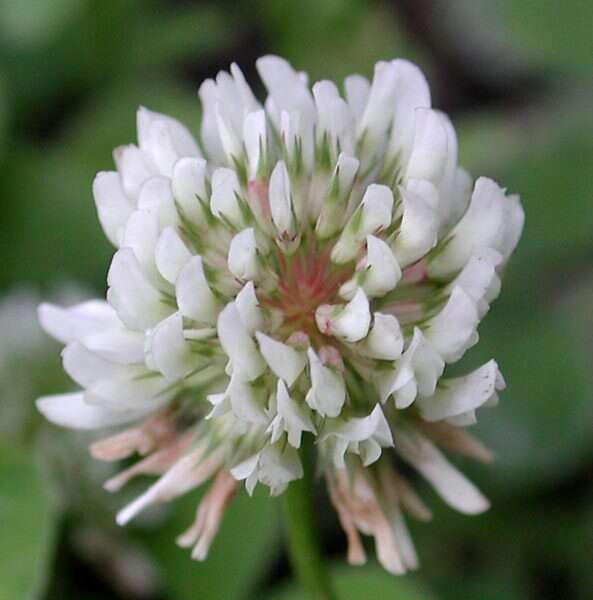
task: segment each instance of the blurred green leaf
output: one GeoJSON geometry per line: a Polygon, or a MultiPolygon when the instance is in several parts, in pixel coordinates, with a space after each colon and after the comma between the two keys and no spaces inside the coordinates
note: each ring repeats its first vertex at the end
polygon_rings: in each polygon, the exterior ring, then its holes
{"type": "Polygon", "coordinates": [[[519,2],[515,0],[500,0],[496,2],[480,0],[480,5],[484,19],[484,27],[499,28],[499,34],[509,46],[537,66],[544,66],[588,74],[593,64],[593,53],[591,45],[591,30],[593,26],[593,3],[589,0],[566,0],[562,2],[526,0],[519,2]]]}
{"type": "Polygon", "coordinates": [[[36,598],[45,584],[46,572],[52,553],[55,522],[43,476],[31,455],[14,447],[3,444],[0,448],[0,557],[0,600],[24,600],[36,598]]]}
{"type": "Polygon", "coordinates": [[[55,38],[75,19],[84,11],[87,0],[0,0],[0,40],[18,49],[30,49],[46,44],[55,38]]]}
{"type": "Polygon", "coordinates": [[[183,498],[172,506],[171,515],[167,523],[145,537],[146,543],[152,554],[157,560],[167,587],[175,600],[194,600],[197,596],[202,600],[230,600],[246,598],[266,571],[272,568],[277,549],[279,526],[276,501],[268,496],[260,487],[251,499],[242,489],[227,509],[220,530],[213,543],[206,561],[198,562],[191,559],[189,550],[176,547],[175,538],[192,524],[199,499],[195,493],[183,498]]]}
{"type": "MultiPolygon", "coordinates": [[[[366,567],[346,567],[335,568],[332,575],[337,595],[342,600],[394,599],[401,600],[430,600],[434,597],[426,588],[415,581],[411,576],[401,577],[393,576],[376,565],[366,567]]],[[[267,596],[267,600],[304,600],[303,590],[295,584],[284,588],[267,596]]]]}
{"type": "Polygon", "coordinates": [[[588,366],[588,350],[586,341],[590,335],[591,323],[585,324],[577,315],[551,310],[537,312],[530,318],[523,314],[513,316],[511,309],[488,316],[480,329],[480,343],[470,355],[477,365],[495,356],[500,366],[508,386],[501,394],[501,401],[493,412],[482,411],[476,433],[497,455],[497,461],[488,467],[488,473],[500,476],[501,491],[507,492],[515,486],[524,487],[528,484],[544,484],[556,478],[566,477],[579,468],[590,454],[592,443],[593,423],[592,382],[593,374],[588,366]]]}
{"type": "Polygon", "coordinates": [[[316,0],[305,0],[298,2],[285,3],[274,0],[260,0],[261,22],[272,43],[271,51],[279,53],[295,64],[296,68],[308,71],[311,82],[324,78],[338,81],[355,72],[371,77],[374,63],[400,56],[419,61],[422,67],[429,68],[429,61],[398,26],[397,15],[383,4],[358,0],[320,2],[316,0]]]}

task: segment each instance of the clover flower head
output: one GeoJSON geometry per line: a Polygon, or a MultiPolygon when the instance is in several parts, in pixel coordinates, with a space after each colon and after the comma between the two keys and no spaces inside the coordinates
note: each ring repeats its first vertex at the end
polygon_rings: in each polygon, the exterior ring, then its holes
{"type": "Polygon", "coordinates": [[[392,459],[395,455],[429,481],[446,503],[469,515],[485,510],[489,502],[445,457],[444,449],[487,461],[491,454],[462,428],[475,423],[477,408],[495,405],[504,381],[494,360],[463,377],[443,378],[444,370],[478,341],[477,326],[500,290],[500,276],[520,236],[524,218],[520,201],[485,176],[473,181],[457,163],[457,139],[449,118],[431,107],[430,89],[420,69],[403,59],[377,63],[372,82],[356,74],[345,79],[343,95],[330,80],[308,85],[307,77],[279,57],[265,55],[256,64],[268,94],[262,105],[236,65],[201,84],[202,122],[199,144],[179,121],[141,107],[137,114],[138,141],[114,150],[117,171],[98,173],[92,185],[98,216],[105,233],[117,249],[109,269],[107,298],[66,308],[42,304],[39,316],[46,330],[65,344],[63,366],[82,391],[39,399],[38,408],[54,423],[82,429],[119,428],[113,435],[91,445],[95,457],[113,461],[137,454],[142,458],[105,484],[116,491],[138,474],[158,475],[156,482],[117,515],[123,525],[147,507],[167,501],[212,480],[191,528],[177,541],[203,560],[220,523],[224,509],[243,480],[249,494],[259,482],[278,495],[304,474],[299,451],[305,437],[314,440],[318,464],[348,539],[350,562],[361,563],[366,558],[359,533],[374,535],[379,561],[391,572],[402,573],[418,565],[403,514],[428,520],[430,513],[392,459]]]}

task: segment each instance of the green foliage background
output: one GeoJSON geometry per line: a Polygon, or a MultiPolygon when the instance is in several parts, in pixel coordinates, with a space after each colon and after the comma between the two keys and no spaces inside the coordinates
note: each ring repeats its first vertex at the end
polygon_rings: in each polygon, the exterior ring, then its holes
{"type": "Polygon", "coordinates": [[[459,517],[425,490],[436,515],[433,524],[412,526],[423,566],[418,575],[395,579],[375,567],[345,568],[343,537],[322,496],[318,511],[329,561],[333,562],[340,599],[384,598],[403,600],[588,599],[593,591],[593,114],[591,110],[593,54],[593,3],[589,0],[541,1],[529,0],[383,0],[259,0],[251,2],[168,0],[0,0],[0,291],[17,317],[0,321],[0,600],[54,599],[209,600],[290,600],[303,597],[290,576],[282,544],[278,502],[260,493],[251,501],[243,495],[231,507],[207,563],[196,564],[173,541],[191,520],[199,494],[190,495],[163,512],[121,531],[113,523],[113,513],[126,496],[110,497],[99,487],[107,472],[86,458],[88,438],[43,424],[33,409],[34,397],[70,386],[60,373],[57,347],[35,331],[33,305],[22,298],[76,297],[102,294],[111,251],[98,225],[89,187],[96,171],[111,167],[111,148],[135,139],[134,111],[139,104],[177,116],[197,133],[200,117],[196,91],[200,81],[236,60],[257,88],[253,62],[261,53],[281,53],[315,78],[341,78],[352,71],[370,75],[375,61],[401,55],[421,64],[433,86],[435,104],[450,112],[459,134],[462,160],[472,173],[490,175],[523,197],[528,219],[524,237],[506,275],[502,295],[481,327],[481,342],[467,357],[464,368],[496,356],[509,385],[497,410],[483,412],[476,432],[496,451],[499,460],[489,467],[463,465],[493,500],[493,510],[479,518],[459,517]],[[26,347],[20,327],[27,327],[33,341],[26,347]]]}

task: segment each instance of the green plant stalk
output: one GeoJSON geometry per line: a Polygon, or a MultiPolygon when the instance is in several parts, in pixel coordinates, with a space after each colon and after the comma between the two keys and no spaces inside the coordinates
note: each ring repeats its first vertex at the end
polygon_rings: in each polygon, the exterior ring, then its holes
{"type": "Polygon", "coordinates": [[[291,482],[284,495],[285,525],[290,557],[293,569],[308,596],[312,600],[338,600],[332,588],[328,572],[324,564],[321,550],[319,544],[315,523],[313,501],[314,457],[313,441],[310,435],[304,434],[301,450],[301,458],[303,465],[304,475],[302,479],[291,482]]]}

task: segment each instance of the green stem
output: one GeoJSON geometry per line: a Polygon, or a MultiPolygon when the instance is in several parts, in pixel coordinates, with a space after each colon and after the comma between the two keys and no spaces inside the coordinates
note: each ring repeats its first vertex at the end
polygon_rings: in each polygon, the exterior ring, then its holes
{"type": "Polygon", "coordinates": [[[314,451],[311,436],[304,434],[301,452],[301,458],[303,463],[304,475],[302,479],[291,482],[284,495],[285,519],[290,556],[293,568],[309,598],[313,600],[338,600],[331,586],[327,569],[324,567],[322,553],[319,545],[315,523],[313,501],[314,451]]]}

